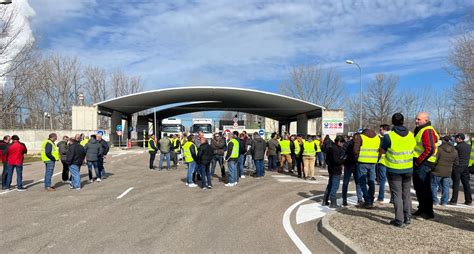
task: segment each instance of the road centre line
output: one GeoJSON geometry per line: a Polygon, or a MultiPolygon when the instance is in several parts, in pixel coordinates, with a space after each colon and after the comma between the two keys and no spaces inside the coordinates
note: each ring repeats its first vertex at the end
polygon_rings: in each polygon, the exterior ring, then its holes
{"type": "Polygon", "coordinates": [[[127,189],[127,190],[117,197],[117,199],[120,199],[130,192],[130,191],[134,189],[134,187],[131,187],[127,189]]]}

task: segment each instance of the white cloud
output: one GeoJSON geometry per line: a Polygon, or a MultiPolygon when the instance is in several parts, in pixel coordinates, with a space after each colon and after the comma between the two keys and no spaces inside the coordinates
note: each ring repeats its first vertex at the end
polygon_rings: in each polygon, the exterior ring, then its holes
{"type": "Polygon", "coordinates": [[[357,1],[335,1],[313,0],[292,2],[288,1],[254,1],[250,0],[234,1],[138,1],[134,3],[120,2],[70,1],[36,0],[33,6],[41,18],[37,22],[45,25],[62,22],[72,17],[98,21],[91,26],[74,25],[74,30],[63,35],[59,34],[50,39],[50,50],[77,54],[89,63],[111,69],[121,68],[143,76],[150,88],[156,88],[161,84],[172,85],[176,84],[219,83],[236,85],[255,80],[277,80],[285,77],[289,66],[306,63],[319,63],[336,66],[348,57],[355,57],[368,68],[384,68],[388,71],[420,71],[432,68],[443,61],[449,48],[450,29],[456,24],[447,24],[426,32],[420,29],[427,18],[441,17],[473,5],[467,1],[430,1],[412,0],[390,1],[373,0],[357,1]]]}

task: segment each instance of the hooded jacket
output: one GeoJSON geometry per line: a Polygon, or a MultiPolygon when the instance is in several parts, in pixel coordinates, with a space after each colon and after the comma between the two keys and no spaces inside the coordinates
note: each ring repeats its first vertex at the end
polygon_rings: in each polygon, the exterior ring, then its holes
{"type": "Polygon", "coordinates": [[[263,160],[265,155],[266,146],[266,142],[260,137],[255,137],[251,142],[251,151],[252,159],[255,160],[263,160]]]}
{"type": "Polygon", "coordinates": [[[91,138],[87,144],[85,145],[84,149],[86,153],[86,157],[87,161],[89,161],[93,162],[98,161],[100,156],[102,156],[103,152],[103,149],[101,144],[95,139],[91,138]]]}
{"type": "MultiPolygon", "coordinates": [[[[379,155],[382,153],[386,153],[386,152],[391,146],[391,142],[389,134],[387,134],[389,133],[385,134],[381,142],[379,153],[379,155]]],[[[392,131],[399,135],[399,136],[404,137],[408,135],[409,134],[409,130],[404,126],[393,126],[392,131]]],[[[398,170],[392,169],[387,167],[387,171],[397,174],[411,173],[413,170],[413,168],[408,169],[404,170],[398,170]]]]}
{"type": "Polygon", "coordinates": [[[197,159],[197,163],[204,165],[208,165],[211,163],[213,156],[213,150],[211,146],[206,142],[200,145],[198,149],[197,159]]]}
{"type": "Polygon", "coordinates": [[[435,167],[432,171],[433,175],[440,177],[451,177],[451,174],[454,166],[458,164],[458,153],[454,146],[448,142],[443,141],[442,145],[438,147],[437,162],[436,166],[435,167]]]}
{"type": "Polygon", "coordinates": [[[279,143],[276,139],[273,138],[269,140],[267,144],[268,148],[268,156],[276,156],[278,151],[279,143]]]}

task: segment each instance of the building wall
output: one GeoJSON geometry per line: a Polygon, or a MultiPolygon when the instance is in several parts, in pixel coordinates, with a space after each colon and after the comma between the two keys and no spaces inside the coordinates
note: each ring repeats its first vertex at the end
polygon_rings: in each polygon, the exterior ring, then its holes
{"type": "Polygon", "coordinates": [[[72,130],[97,130],[98,128],[98,111],[97,106],[73,106],[72,109],[72,130]]]}

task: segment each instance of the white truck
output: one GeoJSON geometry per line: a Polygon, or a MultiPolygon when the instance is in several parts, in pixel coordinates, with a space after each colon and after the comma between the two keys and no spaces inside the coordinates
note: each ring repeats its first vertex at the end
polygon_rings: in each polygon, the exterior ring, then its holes
{"type": "Polygon", "coordinates": [[[168,119],[163,119],[161,123],[161,138],[162,138],[164,133],[167,133],[168,136],[176,134],[180,135],[180,133],[184,132],[184,127],[182,124],[182,123],[181,119],[171,118],[166,118],[168,119]]]}
{"type": "Polygon", "coordinates": [[[199,132],[203,132],[205,137],[208,141],[209,143],[213,136],[213,125],[212,127],[213,122],[212,119],[200,118],[196,118],[192,119],[192,125],[190,129],[190,133],[192,134],[196,134],[199,132]]]}

